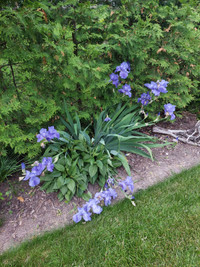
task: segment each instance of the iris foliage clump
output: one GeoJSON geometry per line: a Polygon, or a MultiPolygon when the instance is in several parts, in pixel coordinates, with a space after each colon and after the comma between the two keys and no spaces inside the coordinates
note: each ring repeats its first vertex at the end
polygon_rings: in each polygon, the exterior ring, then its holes
{"type": "MultiPolygon", "coordinates": [[[[92,196],[88,189],[88,183],[94,184],[96,181],[102,189],[105,186],[107,179],[113,177],[116,173],[116,168],[122,164],[130,178],[131,172],[127,160],[123,152],[129,152],[153,159],[151,147],[161,146],[164,144],[156,144],[156,139],[138,131],[141,128],[153,123],[145,123],[146,114],[143,107],[148,103],[143,101],[144,94],[137,100],[143,105],[135,104],[131,106],[127,104],[123,105],[119,104],[113,113],[109,113],[109,109],[101,112],[98,118],[94,121],[93,126],[89,125],[83,130],[78,115],[73,118],[69,112],[66,103],[65,106],[66,119],[60,118],[67,131],[59,131],[55,130],[54,126],[48,127],[48,130],[43,128],[37,136],[37,140],[44,149],[47,144],[41,163],[37,162],[31,171],[26,171],[23,165],[24,180],[29,180],[29,186],[35,186],[42,182],[42,189],[48,192],[57,191],[59,200],[65,199],[69,202],[74,195],[89,200],[92,196]],[[90,136],[87,131],[91,126],[90,136]]],[[[124,62],[116,68],[115,72],[119,72],[119,75],[114,73],[110,74],[110,80],[118,88],[128,86],[130,90],[123,92],[124,97],[131,97],[131,86],[124,81],[128,76],[131,67],[129,62],[124,62]]],[[[163,80],[157,83],[151,82],[150,88],[152,91],[151,95],[147,93],[149,101],[154,102],[153,93],[157,98],[160,93],[166,93],[167,82],[163,80]]],[[[166,116],[169,115],[174,116],[169,103],[165,109],[166,116]]],[[[102,196],[112,198],[110,194],[114,192],[113,189],[105,190],[102,196]]],[[[100,200],[94,199],[95,205],[99,204],[100,200]]],[[[127,186],[121,182],[122,189],[127,186]]],[[[90,212],[88,206],[84,211],[90,212]]],[[[102,210],[95,206],[94,210],[102,210]]],[[[121,93],[121,88],[117,91],[121,93]]],[[[111,204],[109,199],[107,203],[111,204]]]]}

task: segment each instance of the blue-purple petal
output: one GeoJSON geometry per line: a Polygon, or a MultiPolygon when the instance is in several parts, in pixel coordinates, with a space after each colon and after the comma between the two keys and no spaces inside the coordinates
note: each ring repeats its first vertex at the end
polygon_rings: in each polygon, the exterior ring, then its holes
{"type": "Polygon", "coordinates": [[[40,182],[40,179],[37,177],[31,177],[29,181],[29,185],[32,187],[33,187],[37,186],[40,182]]]}

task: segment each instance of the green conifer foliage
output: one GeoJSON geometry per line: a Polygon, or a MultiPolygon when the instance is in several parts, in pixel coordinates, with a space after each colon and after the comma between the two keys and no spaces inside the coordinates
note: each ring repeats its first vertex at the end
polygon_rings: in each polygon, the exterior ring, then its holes
{"type": "Polygon", "coordinates": [[[122,98],[115,87],[109,81],[109,76],[118,64],[124,61],[129,61],[131,65],[130,81],[133,94],[132,102],[136,101],[140,94],[145,91],[144,83],[161,79],[170,80],[168,87],[169,93],[164,95],[162,101],[155,102],[150,111],[159,111],[163,109],[163,103],[169,103],[176,104],[179,109],[187,106],[199,93],[199,80],[200,58],[199,51],[200,43],[199,24],[200,20],[199,7],[187,4],[178,6],[173,4],[159,5],[159,1],[153,0],[124,0],[116,5],[111,4],[107,1],[102,5],[95,3],[98,1],[86,1],[70,0],[68,1],[44,1],[25,2],[17,8],[3,7],[0,12],[0,139],[1,153],[5,154],[5,147],[10,146],[18,153],[28,153],[29,157],[33,157],[40,151],[40,147],[35,141],[35,136],[41,128],[53,125],[60,129],[59,115],[63,113],[62,107],[64,99],[70,107],[70,111],[77,111],[82,119],[89,121],[103,109],[121,101],[127,101],[126,97],[122,98]]]}

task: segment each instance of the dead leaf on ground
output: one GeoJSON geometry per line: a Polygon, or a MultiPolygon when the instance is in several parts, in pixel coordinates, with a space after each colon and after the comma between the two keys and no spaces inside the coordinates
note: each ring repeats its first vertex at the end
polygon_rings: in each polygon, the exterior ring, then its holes
{"type": "Polygon", "coordinates": [[[24,202],[25,201],[23,197],[20,196],[16,198],[21,202],[24,202]]]}

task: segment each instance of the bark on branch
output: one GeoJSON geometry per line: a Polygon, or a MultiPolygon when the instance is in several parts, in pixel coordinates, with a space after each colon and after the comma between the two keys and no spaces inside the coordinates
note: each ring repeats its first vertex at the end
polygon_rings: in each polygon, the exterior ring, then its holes
{"type": "Polygon", "coordinates": [[[164,134],[169,135],[175,138],[175,139],[191,145],[198,146],[200,146],[200,121],[198,121],[194,127],[190,129],[186,130],[171,130],[156,126],[153,127],[153,132],[156,133],[164,134]]]}
{"type": "Polygon", "coordinates": [[[13,83],[16,89],[17,96],[20,101],[20,98],[18,90],[16,83],[14,72],[12,64],[12,63],[9,59],[9,63],[10,67],[13,80],[13,83]]]}

